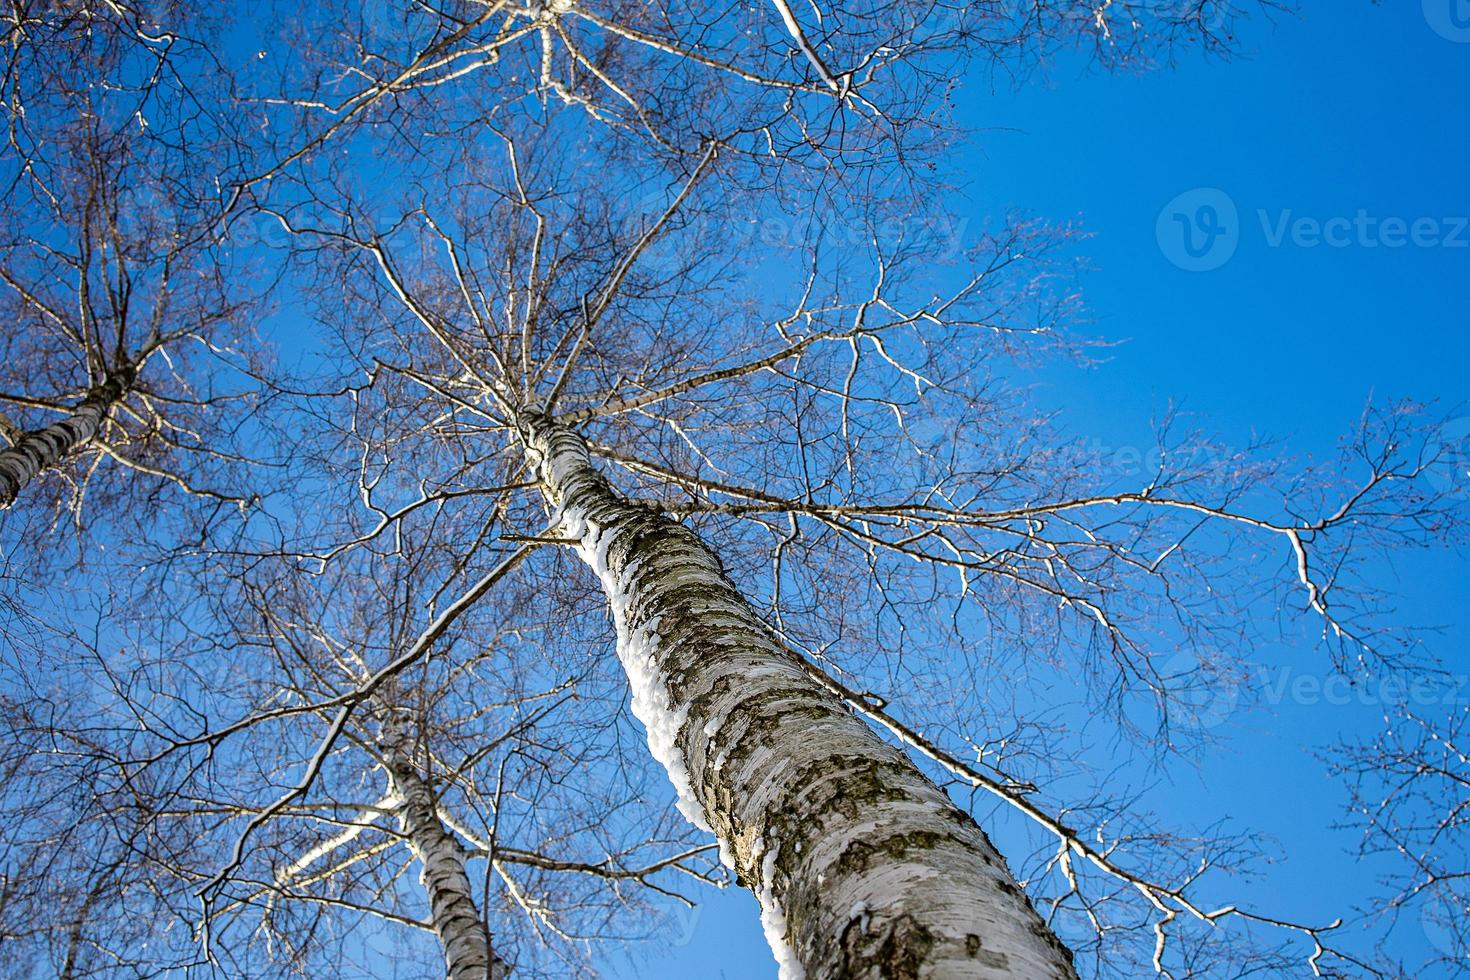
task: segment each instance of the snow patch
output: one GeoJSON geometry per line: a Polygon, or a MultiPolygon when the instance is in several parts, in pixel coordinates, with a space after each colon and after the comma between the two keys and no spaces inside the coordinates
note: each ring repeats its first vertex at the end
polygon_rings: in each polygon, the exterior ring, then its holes
{"type": "Polygon", "coordinates": [[[760,907],[760,918],[764,933],[778,966],[778,980],[805,980],[806,973],[794,950],[786,940],[788,929],[786,918],[779,902],[775,897],[773,888],[775,864],[780,851],[780,843],[775,843],[765,850],[761,863],[760,890],[758,896],[760,907]]]}
{"type": "MultiPolygon", "coordinates": [[[[853,903],[848,912],[848,923],[858,920],[860,932],[867,933],[871,918],[868,904],[864,901],[860,900],[853,903]]],[[[845,927],[839,930],[839,936],[845,931],[845,927]]]]}
{"type": "MultiPolygon", "coordinates": [[[[596,527],[595,523],[582,516],[571,516],[566,522],[567,533],[579,539],[578,553],[599,577],[609,601],[617,637],[617,653],[630,684],[632,713],[645,728],[651,755],[664,767],[676,792],[676,805],[681,814],[693,825],[707,832],[713,832],[704,810],[694,792],[687,767],[676,741],[686,719],[687,711],[672,709],[655,659],[661,638],[657,632],[658,619],[636,629],[630,627],[630,595],[608,563],[608,551],[614,535],[596,527]]],[[[626,569],[624,577],[630,580],[638,573],[635,562],[626,569]]]]}

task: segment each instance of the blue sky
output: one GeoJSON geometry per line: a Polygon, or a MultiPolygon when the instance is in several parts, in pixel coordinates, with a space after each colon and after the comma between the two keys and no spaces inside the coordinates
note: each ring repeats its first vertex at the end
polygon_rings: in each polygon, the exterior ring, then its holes
{"type": "MultiPolygon", "coordinates": [[[[1298,15],[1251,19],[1242,29],[1239,54],[1226,62],[1182,51],[1173,69],[1108,76],[1065,57],[1017,91],[972,78],[957,98],[960,121],[976,132],[960,165],[970,184],[952,210],[975,223],[1013,208],[1055,221],[1075,220],[1092,236],[1079,247],[1091,265],[1083,280],[1095,335],[1124,343],[1091,369],[1054,365],[1035,374],[1040,404],[1061,409],[1068,429],[1110,447],[1150,446],[1149,417],[1173,399],[1229,446],[1268,434],[1301,458],[1330,457],[1369,399],[1436,401],[1451,415],[1470,415],[1465,369],[1470,357],[1470,122],[1463,95],[1470,75],[1470,29],[1460,0],[1405,0],[1376,6],[1364,0],[1307,0],[1298,15]]],[[[1163,818],[1199,828],[1221,816],[1274,837],[1285,860],[1236,892],[1308,919],[1331,918],[1373,894],[1373,868],[1353,862],[1354,833],[1334,829],[1343,799],[1309,749],[1372,724],[1375,707],[1286,694],[1265,684],[1244,692],[1223,728],[1232,742],[1194,765],[1182,764],[1161,773],[1150,801],[1163,818]]],[[[776,975],[750,895],[733,889],[678,920],[663,943],[604,961],[612,976],[766,978],[776,975]]],[[[1404,620],[1441,626],[1436,652],[1455,670],[1470,672],[1470,572],[1462,555],[1409,552],[1378,564],[1379,580],[1397,590],[1404,620]]],[[[1275,677],[1327,675],[1304,645],[1268,650],[1275,677]]],[[[1395,946],[1411,960],[1433,940],[1411,922],[1398,931],[1395,946]]]]}

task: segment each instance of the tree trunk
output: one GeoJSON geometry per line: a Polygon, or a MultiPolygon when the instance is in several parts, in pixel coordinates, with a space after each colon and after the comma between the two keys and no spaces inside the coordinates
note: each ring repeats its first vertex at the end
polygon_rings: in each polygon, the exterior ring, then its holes
{"type": "Polygon", "coordinates": [[[509,974],[504,962],[494,956],[490,933],[474,899],[472,886],[465,868],[466,856],[464,849],[438,818],[433,793],[414,767],[401,735],[394,734],[384,741],[386,759],[399,801],[397,810],[400,826],[421,866],[420,880],[429,898],[432,925],[444,953],[447,980],[501,980],[509,974]]]}
{"type": "Polygon", "coordinates": [[[132,371],[120,371],[109,376],[103,384],[94,389],[64,418],[38,431],[23,434],[13,446],[0,452],[0,511],[9,508],[23,489],[43,471],[58,466],[76,449],[95,437],[106,417],[132,384],[132,371]]]}
{"type": "Polygon", "coordinates": [[[580,556],[598,573],[609,601],[618,635],[618,652],[632,687],[633,711],[647,729],[651,752],[666,767],[686,817],[718,836],[724,857],[760,901],[762,923],[785,980],[957,978],[972,980],[1076,978],[1070,953],[1047,929],[984,832],[912,763],[811,679],[724,574],[718,559],[692,531],[661,513],[626,502],[591,464],[586,443],[570,429],[539,415],[523,419],[521,431],[564,536],[578,539],[580,556]]]}

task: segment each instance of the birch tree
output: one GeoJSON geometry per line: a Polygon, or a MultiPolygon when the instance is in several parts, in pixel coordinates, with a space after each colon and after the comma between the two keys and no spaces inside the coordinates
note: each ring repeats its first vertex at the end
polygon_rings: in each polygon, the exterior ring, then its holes
{"type": "Polygon", "coordinates": [[[441,523],[423,511],[377,548],[356,547],[315,576],[284,560],[260,562],[226,591],[210,579],[211,600],[169,595],[178,619],[162,627],[149,612],[99,617],[100,642],[72,635],[72,669],[59,677],[45,659],[0,670],[6,722],[0,742],[7,821],[0,838],[5,878],[0,913],[6,970],[22,976],[44,962],[77,964],[73,975],[151,975],[181,969],[249,976],[379,976],[395,961],[411,976],[480,976],[489,957],[525,977],[581,974],[601,942],[642,938],[657,928],[656,906],[719,877],[712,849],[665,809],[637,804],[638,758],[624,758],[617,708],[606,703],[604,656],[569,657],[576,648],[513,588],[452,618],[453,627],[406,651],[437,588],[452,595],[460,576],[447,552],[429,555],[412,546],[415,533],[441,523]],[[345,705],[355,709],[327,750],[315,741],[345,705]],[[214,600],[228,618],[216,623],[207,607],[214,600]]]}
{"type": "MultiPolygon", "coordinates": [[[[902,719],[921,697],[953,684],[951,648],[963,649],[975,691],[994,691],[1032,656],[1077,685],[1126,732],[1188,737],[1188,687],[1228,673],[1249,650],[1248,624],[1273,609],[1243,603],[1230,583],[1259,569],[1220,558],[1234,539],[1277,549],[1283,568],[1272,597],[1320,623],[1328,662],[1367,671],[1408,658],[1416,647],[1382,632],[1353,570],[1366,542],[1429,541],[1456,528],[1456,505],[1423,485],[1432,445],[1406,410],[1370,414],[1343,465],[1354,475],[1292,474],[1263,450],[1200,455],[1200,443],[1163,432],[1162,465],[1143,485],[1119,486],[1092,468],[1086,452],[1029,417],[998,374],[1008,359],[1070,346],[1063,329],[1071,303],[1045,263],[1060,236],[1020,221],[977,240],[953,269],[935,263],[933,238],[872,233],[862,276],[847,253],[830,262],[818,227],[781,280],[762,256],[740,254],[721,210],[720,147],[709,145],[652,216],[619,221],[625,174],[602,167],[597,192],[558,193],[571,168],[551,124],[522,141],[501,130],[503,165],[485,163],[454,190],[385,218],[386,201],[316,203],[331,224],[306,220],[307,206],[277,215],[283,227],[313,244],[322,314],[352,333],[373,373],[422,390],[424,422],[484,448],[480,458],[534,475],[535,495],[519,502],[520,540],[568,546],[596,576],[607,601],[635,711],[687,817],[716,836],[729,863],[760,900],[768,936],[787,975],[844,976],[933,967],[963,975],[1069,975],[1074,968],[1057,931],[1088,952],[1090,973],[1186,970],[1203,955],[1265,969],[1302,961],[1322,970],[1368,968],[1332,941],[1332,927],[1206,898],[1205,873],[1226,867],[1231,843],[1217,840],[1172,867],[1167,835],[1137,835],[1138,864],[1086,834],[983,748],[975,766],[902,719]],[[1049,930],[972,819],[934,784],[934,774],[1001,801],[1055,840],[1056,851],[1031,882],[1048,909],[1049,930]],[[1203,674],[1169,669],[1180,648],[1155,633],[1163,610],[1189,643],[1211,646],[1203,674]],[[1255,939],[1220,946],[1228,921],[1255,939]],[[383,310],[386,324],[337,311],[383,310]],[[741,288],[761,281],[762,303],[741,288]]],[[[1006,731],[1026,721],[960,700],[959,732],[1006,731]]],[[[433,474],[442,501],[472,489],[466,468],[433,474]]]]}
{"type": "Polygon", "coordinates": [[[148,976],[197,964],[187,880],[167,870],[206,863],[213,857],[199,845],[207,838],[206,819],[180,810],[174,795],[178,773],[166,767],[129,774],[125,761],[142,747],[127,700],[147,711],[159,699],[160,662],[153,658],[129,663],[92,645],[88,636],[53,622],[29,645],[0,644],[0,804],[6,816],[0,827],[0,969],[6,976],[67,978],[148,976]]]}
{"type": "MultiPolygon", "coordinates": [[[[163,483],[194,498],[227,503],[247,502],[249,493],[226,476],[239,458],[224,421],[250,402],[251,377],[262,363],[258,351],[241,344],[239,330],[254,298],[231,287],[228,274],[195,247],[186,249],[176,236],[185,233],[131,180],[150,163],[129,158],[127,146],[102,146],[105,135],[95,131],[79,134],[75,151],[84,162],[82,172],[59,177],[61,198],[44,221],[31,223],[5,246],[0,262],[6,315],[15,328],[5,336],[6,376],[0,397],[6,405],[7,448],[0,453],[0,506],[8,508],[45,474],[57,476],[62,506],[79,514],[92,486],[108,482],[93,475],[115,468],[140,481],[163,483]],[[211,464],[222,473],[210,481],[211,464]]],[[[118,495],[103,487],[97,496],[118,495]]]]}
{"type": "Polygon", "coordinates": [[[222,262],[216,250],[217,212],[210,189],[238,163],[238,147],[220,99],[229,82],[210,66],[209,48],[187,32],[219,30],[219,23],[166,4],[144,13],[125,4],[17,5],[7,26],[3,103],[10,148],[3,165],[5,235],[0,241],[0,309],[7,320],[0,373],[0,511],[49,478],[52,510],[69,511],[78,524],[86,498],[115,503],[122,494],[108,475],[114,468],[144,486],[133,502],[159,492],[161,484],[206,503],[243,505],[252,498],[239,473],[246,455],[232,438],[252,408],[253,378],[268,364],[249,328],[261,310],[261,286],[222,262]]]}
{"type": "MultiPolygon", "coordinates": [[[[1131,0],[1099,6],[1086,0],[1030,0],[976,6],[924,0],[855,0],[818,7],[779,0],[751,0],[737,4],[631,5],[539,0],[525,3],[373,4],[342,3],[282,23],[286,32],[309,43],[314,59],[299,73],[284,65],[276,76],[284,85],[270,93],[277,105],[293,105],[319,120],[318,138],[337,133],[350,120],[389,106],[436,113],[466,88],[482,109],[527,99],[568,108],[640,143],[675,153],[697,152],[699,138],[720,137],[754,154],[789,163],[825,155],[874,162],[897,142],[914,151],[943,128],[932,115],[936,99],[951,90],[960,67],[970,59],[1008,71],[1026,70],[1066,47],[1088,48],[1103,65],[1147,64],[1184,45],[1228,51],[1238,19],[1280,4],[1207,0],[1131,0]]],[[[397,138],[412,147],[423,137],[400,131],[397,138]]]]}
{"type": "MultiPolygon", "coordinates": [[[[209,776],[193,800],[232,800],[216,832],[228,861],[197,881],[211,956],[252,969],[295,967],[375,974],[383,965],[372,958],[339,960],[346,935],[363,935],[372,955],[411,958],[419,943],[389,953],[370,924],[434,935],[448,976],[521,975],[581,974],[598,943],[651,931],[650,903],[678,898],[680,886],[717,880],[712,850],[666,811],[636,805],[621,773],[642,763],[624,758],[614,709],[607,707],[605,658],[580,649],[581,634],[560,620],[552,591],[515,580],[525,547],[497,541],[499,495],[488,491],[451,518],[439,501],[425,500],[383,523],[368,510],[322,529],[308,518],[285,539],[301,551],[271,556],[221,554],[233,584],[202,621],[211,650],[241,664],[258,663],[233,722],[191,735],[183,724],[150,726],[157,743],[145,762],[178,766],[203,755],[256,762],[209,776]],[[437,535],[450,527],[479,530],[482,548],[463,556],[437,535]]],[[[402,454],[432,459],[433,448],[402,444],[402,432],[379,424],[395,412],[376,387],[353,395],[361,425],[348,427],[337,460],[350,469],[361,465],[367,499],[379,502],[399,488],[373,477],[380,433],[402,454]]],[[[343,480],[325,484],[333,494],[350,486],[343,480]]]]}

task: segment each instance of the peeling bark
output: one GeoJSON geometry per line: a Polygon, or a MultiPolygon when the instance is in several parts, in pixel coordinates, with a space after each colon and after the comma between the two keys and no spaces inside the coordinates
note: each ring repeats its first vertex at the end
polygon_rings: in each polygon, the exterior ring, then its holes
{"type": "Polygon", "coordinates": [[[565,536],[578,539],[580,555],[601,577],[618,632],[618,651],[633,688],[633,710],[648,730],[651,751],[668,770],[687,816],[719,837],[723,855],[761,902],[763,923],[785,980],[915,980],[919,977],[974,980],[1076,978],[1070,953],[1045,926],[984,832],[910,761],[811,679],[725,575],[716,556],[692,531],[663,514],[625,501],[592,465],[585,442],[572,430],[538,415],[522,419],[521,432],[565,536]]]}
{"type": "Polygon", "coordinates": [[[427,893],[431,910],[431,921],[445,957],[447,980],[501,980],[510,974],[505,963],[494,955],[490,932],[475,902],[472,886],[466,870],[466,851],[438,818],[433,792],[414,767],[401,737],[396,735],[384,741],[386,760],[398,800],[397,813],[402,831],[421,866],[420,880],[427,893]]]}
{"type": "Polygon", "coordinates": [[[21,434],[14,445],[0,453],[0,511],[9,508],[24,488],[41,473],[60,464],[74,451],[94,438],[115,404],[126,394],[133,381],[133,371],[125,370],[110,375],[105,382],[94,389],[64,418],[38,431],[21,434]]]}

